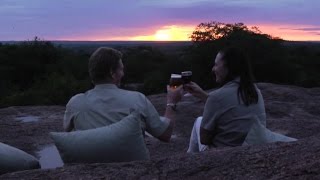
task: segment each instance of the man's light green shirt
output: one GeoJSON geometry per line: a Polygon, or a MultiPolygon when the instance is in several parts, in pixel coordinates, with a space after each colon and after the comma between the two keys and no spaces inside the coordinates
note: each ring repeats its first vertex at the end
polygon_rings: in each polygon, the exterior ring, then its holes
{"type": "Polygon", "coordinates": [[[167,128],[169,124],[168,120],[159,116],[159,114],[149,100],[142,94],[138,92],[125,90],[119,88],[113,84],[100,84],[89,90],[85,93],[78,94],[72,97],[66,106],[66,110],[64,118],[64,127],[65,129],[71,125],[72,120],[74,123],[74,130],[84,130],[106,126],[119,121],[130,113],[131,110],[136,109],[140,111],[142,115],[141,126],[142,130],[146,131],[155,137],[159,137],[167,128]]]}

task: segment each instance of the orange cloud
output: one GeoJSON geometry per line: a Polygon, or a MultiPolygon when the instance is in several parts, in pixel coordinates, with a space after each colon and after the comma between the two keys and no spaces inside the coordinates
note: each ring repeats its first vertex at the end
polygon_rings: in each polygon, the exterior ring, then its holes
{"type": "Polygon", "coordinates": [[[279,25],[280,24],[261,24],[259,25],[251,25],[253,26],[257,26],[262,32],[270,35],[274,37],[279,37],[285,40],[298,41],[320,41],[320,30],[309,31],[305,31],[300,28],[312,28],[317,29],[317,26],[303,25],[283,24],[279,25]]]}

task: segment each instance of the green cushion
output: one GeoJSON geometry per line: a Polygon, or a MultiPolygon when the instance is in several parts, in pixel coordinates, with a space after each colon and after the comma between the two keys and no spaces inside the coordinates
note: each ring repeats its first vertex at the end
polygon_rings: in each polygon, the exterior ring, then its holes
{"type": "Polygon", "coordinates": [[[139,160],[149,160],[149,153],[146,147],[142,133],[140,122],[140,113],[134,112],[129,115],[118,122],[104,127],[80,131],[68,132],[50,132],[51,136],[59,152],[64,163],[83,163],[106,162],[119,162],[139,160]]]}
{"type": "Polygon", "coordinates": [[[15,171],[33,169],[40,168],[40,166],[39,162],[36,158],[29,154],[21,150],[11,146],[5,144],[0,142],[0,174],[2,174],[15,171]]]}

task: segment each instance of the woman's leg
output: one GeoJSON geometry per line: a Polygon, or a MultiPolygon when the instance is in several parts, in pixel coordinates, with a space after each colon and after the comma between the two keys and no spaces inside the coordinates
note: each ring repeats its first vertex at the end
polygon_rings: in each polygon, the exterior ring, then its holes
{"type": "Polygon", "coordinates": [[[202,117],[198,117],[195,122],[192,130],[189,145],[189,147],[187,151],[189,153],[199,152],[204,151],[208,149],[209,149],[209,147],[200,143],[200,127],[202,119],[202,117]]]}

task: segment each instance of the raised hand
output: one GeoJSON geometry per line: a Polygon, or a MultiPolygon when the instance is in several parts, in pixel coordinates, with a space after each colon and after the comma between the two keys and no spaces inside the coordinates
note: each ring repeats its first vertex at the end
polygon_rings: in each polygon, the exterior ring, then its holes
{"type": "Polygon", "coordinates": [[[190,82],[190,83],[184,85],[184,90],[185,90],[194,96],[202,100],[206,101],[207,97],[208,97],[208,93],[203,90],[199,85],[194,82],[190,82]]]}

